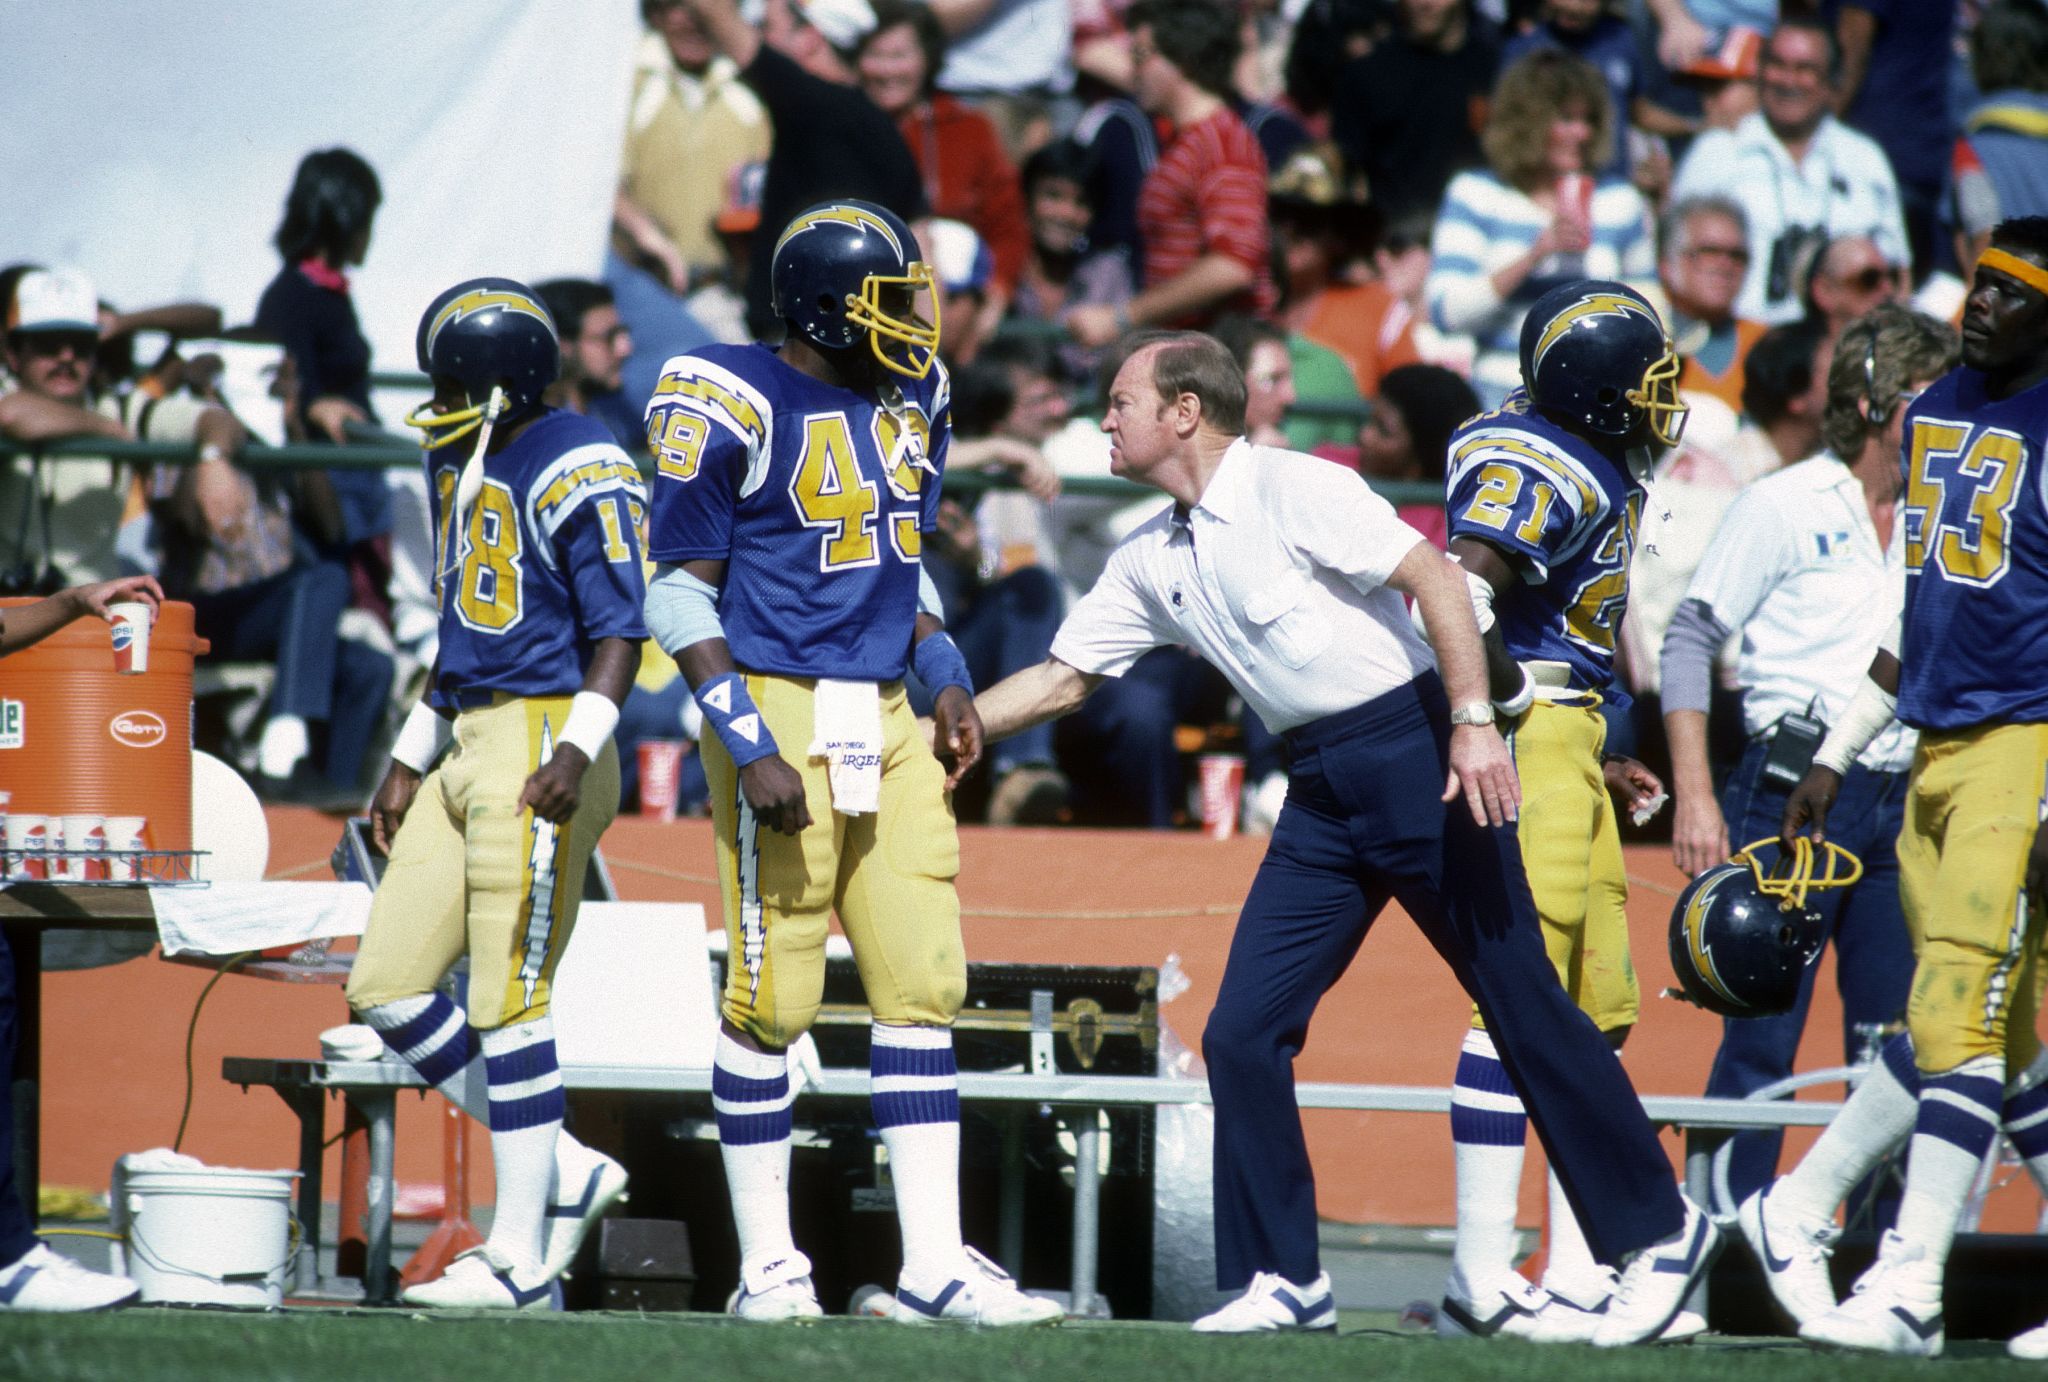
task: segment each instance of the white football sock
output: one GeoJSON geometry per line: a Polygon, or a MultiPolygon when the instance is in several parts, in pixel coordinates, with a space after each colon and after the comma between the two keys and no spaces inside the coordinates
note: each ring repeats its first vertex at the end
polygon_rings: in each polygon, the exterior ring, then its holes
{"type": "Polygon", "coordinates": [[[1918,1107],[1918,1078],[1910,1039],[1903,1033],[1888,1041],[1876,1063],[1803,1159],[1771,1188],[1772,1201],[1819,1219],[1832,1219],[1851,1189],[1912,1134],[1918,1107]]]}
{"type": "Polygon", "coordinates": [[[264,776],[276,779],[288,778],[295,767],[306,755],[310,748],[308,728],[304,719],[296,715],[274,714],[268,718],[261,732],[257,749],[258,769],[264,776]]]}
{"type": "Polygon", "coordinates": [[[1924,1250],[1937,1275],[1945,1264],[1961,1213],[1998,1128],[2003,1091],[2004,1061],[1998,1056],[1976,1058],[1942,1075],[1922,1074],[1918,1112],[1908,1156],[1905,1189],[1900,1202],[1896,1228],[1900,1237],[1924,1250]]]}
{"type": "Polygon", "coordinates": [[[1548,1176],[1548,1244],[1546,1265],[1542,1281],[1544,1287],[1581,1306],[1590,1307],[1612,1291],[1613,1276],[1595,1260],[1564,1190],[1553,1169],[1548,1176]]]}
{"type": "Polygon", "coordinates": [[[713,1101],[743,1267],[762,1267],[795,1254],[790,1218],[788,1187],[790,1163],[793,1095],[789,1085],[786,1053],[752,1051],[721,1031],[714,1060],[713,1101]]]}
{"type": "Polygon", "coordinates": [[[1466,1034],[1454,1079],[1451,1118],[1456,1179],[1456,1235],[1453,1253],[1453,1272],[1467,1288],[1477,1291],[1513,1268],[1519,1241],[1516,1224],[1520,1181],[1524,1162],[1527,1122],[1523,1106],[1497,1056],[1490,1034],[1475,1028],[1466,1034]]]}
{"type": "Polygon", "coordinates": [[[545,1217],[554,1179],[556,1142],[561,1130],[565,1100],[550,1018],[545,1015],[504,1028],[479,1033],[488,1081],[496,1198],[489,1243],[524,1266],[538,1266],[544,1255],[545,1217]]]}
{"type": "Polygon", "coordinates": [[[966,1271],[959,1212],[959,1121],[956,1066],[951,1031],[945,1028],[875,1025],[871,1026],[871,1106],[888,1152],[904,1250],[903,1279],[920,1290],[937,1290],[966,1271]]]}

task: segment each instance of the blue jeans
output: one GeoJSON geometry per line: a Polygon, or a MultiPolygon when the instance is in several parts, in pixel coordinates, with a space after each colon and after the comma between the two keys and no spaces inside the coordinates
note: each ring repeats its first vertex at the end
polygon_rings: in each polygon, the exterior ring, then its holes
{"type": "MultiPolygon", "coordinates": [[[[35,1218],[24,1199],[15,1175],[16,1139],[13,1091],[14,1067],[18,1041],[18,1012],[15,963],[4,934],[0,934],[0,1269],[13,1264],[38,1244],[34,1231],[35,1218]]],[[[34,1195],[37,1188],[29,1186],[26,1193],[34,1195]]]]}
{"type": "Polygon", "coordinates": [[[1203,1046],[1215,1109],[1214,1189],[1218,1287],[1236,1291],[1261,1270],[1309,1283],[1320,1273],[1313,1178],[1294,1093],[1293,1067],[1320,999],[1350,965],[1374,920],[1390,900],[1401,903],[1477,1004],[1599,1261],[1608,1263],[1677,1232],[1685,1215],[1667,1160],[1620,1063],[1592,1022],[1571,1002],[1546,954],[1514,827],[1477,827],[1463,798],[1440,806],[1449,733],[1447,700],[1434,672],[1360,706],[1287,733],[1291,761],[1288,797],[1240,917],[1203,1046]]]}
{"type": "Polygon", "coordinates": [[[271,578],[225,591],[191,594],[198,632],[212,642],[212,655],[230,661],[274,660],[277,668],[270,700],[270,713],[295,715],[328,731],[324,773],[336,786],[355,786],[386,704],[395,670],[392,658],[372,647],[338,638],[338,625],[351,597],[349,572],[337,561],[298,564],[271,578]]]}
{"type": "MultiPolygon", "coordinates": [[[[1878,773],[1853,765],[1828,816],[1827,838],[1855,854],[1865,866],[1862,878],[1852,887],[1811,893],[1807,903],[1822,916],[1836,951],[1837,979],[1843,1005],[1843,1053],[1847,1061],[1858,1055],[1857,1025],[1890,1023],[1903,1017],[1914,969],[1914,956],[1900,906],[1896,847],[1908,785],[1908,773],[1878,773]]],[[[1705,1091],[1709,1096],[1740,1097],[1790,1075],[1812,996],[1818,964],[1808,966],[1793,1009],[1778,1016],[1724,1020],[1724,1035],[1705,1091]]],[[[1723,808],[1732,848],[1777,835],[1788,790],[1761,779],[1768,740],[1753,740],[1723,789],[1723,808]]],[[[1776,1172],[1783,1132],[1755,1129],[1736,1135],[1729,1170],[1730,1191],[1738,1202],[1768,1182],[1776,1172]]]]}

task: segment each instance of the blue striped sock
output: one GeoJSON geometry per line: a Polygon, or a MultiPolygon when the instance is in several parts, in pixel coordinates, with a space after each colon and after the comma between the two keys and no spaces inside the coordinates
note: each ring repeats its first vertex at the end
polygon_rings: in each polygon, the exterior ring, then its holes
{"type": "Polygon", "coordinates": [[[480,1033],[479,1042],[485,1062],[496,1189],[490,1244],[528,1265],[539,1265],[544,1253],[545,1215],[553,1184],[556,1148],[566,1104],[550,1016],[543,1015],[514,1025],[480,1033]]]}
{"type": "Polygon", "coordinates": [[[1454,1146],[1457,1232],[1453,1252],[1453,1272],[1470,1292],[1479,1292],[1512,1267],[1519,1242],[1517,1231],[1518,1195],[1524,1159],[1527,1121],[1523,1107],[1486,1030],[1467,1031],[1454,1077],[1450,1120],[1454,1146]]]}
{"type": "Polygon", "coordinates": [[[1977,1058],[1941,1075],[1921,1072],[1918,1111],[1908,1154],[1906,1182],[1897,1220],[1897,1232],[1911,1244],[1920,1244],[1937,1269],[1946,1260],[1961,1213],[1982,1162],[1997,1133],[2003,1096],[2003,1059],[1995,1056],[1977,1058]]]}
{"type": "Polygon", "coordinates": [[[387,1047],[413,1067],[425,1079],[437,1086],[445,1085],[465,1068],[478,1052],[474,1035],[459,1009],[447,995],[438,991],[377,1006],[359,1014],[364,1022],[379,1032],[387,1047]]]}
{"type": "Polygon", "coordinates": [[[507,1132],[562,1121],[566,1104],[550,1018],[542,1017],[510,1027],[482,1033],[481,1039],[490,1099],[490,1125],[493,1132],[507,1132]]]}
{"type": "Polygon", "coordinates": [[[948,1028],[871,1024],[871,1110],[889,1155],[904,1250],[904,1269],[899,1285],[928,1298],[966,1271],[960,1228],[959,1201],[959,1111],[957,1070],[951,1032],[948,1028]]]}
{"type": "Polygon", "coordinates": [[[721,1031],[713,1060],[713,1104],[744,1271],[795,1254],[789,1216],[788,1187],[792,1124],[792,1099],[786,1053],[751,1050],[721,1031]]]}
{"type": "Polygon", "coordinates": [[[1887,1041],[1879,1054],[1884,1066],[1903,1089],[1917,1098],[1920,1091],[1920,1074],[1917,1067],[1914,1049],[1909,1032],[1901,1032],[1887,1041]]]}

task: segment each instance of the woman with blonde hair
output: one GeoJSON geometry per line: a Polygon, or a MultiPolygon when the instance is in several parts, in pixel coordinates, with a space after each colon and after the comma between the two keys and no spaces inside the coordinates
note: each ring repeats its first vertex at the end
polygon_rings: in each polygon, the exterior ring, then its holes
{"type": "Polygon", "coordinates": [[[1605,83],[1593,66],[1561,50],[1539,50],[1508,67],[1496,85],[1481,143],[1491,167],[1459,174],[1448,185],[1431,241],[1433,262],[1425,293],[1432,322],[1441,331],[1473,337],[1476,348],[1473,383],[1484,404],[1495,407],[1519,382],[1518,333],[1527,308],[1548,289],[1578,278],[1618,279],[1646,292],[1655,291],[1655,245],[1650,209],[1626,179],[1593,174],[1612,145],[1613,108],[1605,83]]]}

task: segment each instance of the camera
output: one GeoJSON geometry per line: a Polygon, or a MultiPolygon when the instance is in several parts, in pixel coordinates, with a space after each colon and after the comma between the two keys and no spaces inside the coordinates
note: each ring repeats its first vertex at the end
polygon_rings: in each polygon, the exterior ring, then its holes
{"type": "Polygon", "coordinates": [[[1774,302],[1800,296],[1805,282],[1820,254],[1825,250],[1830,237],[1824,228],[1793,225],[1786,227],[1771,245],[1767,263],[1766,302],[1774,302]]]}
{"type": "Polygon", "coordinates": [[[1810,708],[1808,713],[1790,712],[1781,717],[1771,734],[1761,770],[1762,781],[1787,792],[1797,786],[1810,768],[1814,756],[1826,736],[1827,726],[1812,714],[1810,708]]]}

